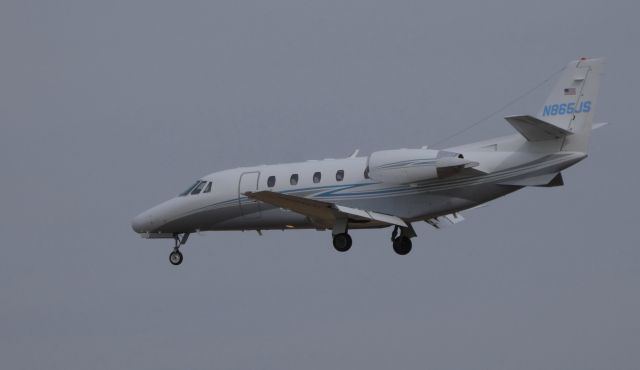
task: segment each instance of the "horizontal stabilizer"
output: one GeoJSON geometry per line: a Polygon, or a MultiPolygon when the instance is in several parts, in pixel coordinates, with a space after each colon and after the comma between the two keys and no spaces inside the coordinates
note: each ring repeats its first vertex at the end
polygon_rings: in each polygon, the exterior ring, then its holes
{"type": "Polygon", "coordinates": [[[508,116],[504,118],[521,134],[529,141],[541,141],[557,139],[573,134],[573,133],[550,123],[529,115],[525,115],[521,116],[508,116]]]}

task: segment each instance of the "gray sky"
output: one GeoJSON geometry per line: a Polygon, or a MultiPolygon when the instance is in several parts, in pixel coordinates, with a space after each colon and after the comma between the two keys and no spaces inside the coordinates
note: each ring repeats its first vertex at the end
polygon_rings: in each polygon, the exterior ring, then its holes
{"type": "MultiPolygon", "coordinates": [[[[2,176],[0,219],[4,252],[0,262],[0,367],[8,369],[566,369],[637,369],[640,359],[640,242],[637,231],[637,145],[640,132],[637,115],[640,6],[637,1],[491,1],[487,2],[334,0],[208,1],[46,1],[4,0],[0,5],[0,169],[2,176]],[[467,214],[467,222],[440,232],[419,224],[413,252],[404,258],[393,255],[388,231],[353,231],[354,248],[344,255],[332,250],[329,233],[306,231],[251,233],[210,233],[190,239],[181,268],[169,266],[170,242],[141,240],[129,227],[133,215],[179,192],[201,175],[236,166],[345,156],[357,147],[367,154],[373,150],[431,144],[464,127],[540,82],[568,61],[584,55],[608,57],[595,119],[613,123],[593,135],[589,159],[565,172],[565,188],[526,189],[467,214]]],[[[513,132],[501,116],[537,112],[550,85],[449,143],[456,144],[513,132]]]]}

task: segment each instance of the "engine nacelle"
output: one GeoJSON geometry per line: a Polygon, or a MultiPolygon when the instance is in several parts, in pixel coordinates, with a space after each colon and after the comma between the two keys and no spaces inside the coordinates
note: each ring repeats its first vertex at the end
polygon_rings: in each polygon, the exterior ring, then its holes
{"type": "Polygon", "coordinates": [[[447,177],[457,173],[464,168],[473,166],[478,164],[464,159],[460,154],[444,151],[425,149],[400,149],[396,150],[387,150],[374,152],[369,156],[368,167],[368,176],[377,181],[394,184],[406,184],[415,183],[432,179],[447,177]]]}

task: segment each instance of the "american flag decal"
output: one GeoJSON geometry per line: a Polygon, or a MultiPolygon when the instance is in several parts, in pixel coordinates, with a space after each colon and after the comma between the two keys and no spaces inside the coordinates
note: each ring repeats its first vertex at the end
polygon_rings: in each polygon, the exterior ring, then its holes
{"type": "Polygon", "coordinates": [[[564,91],[564,95],[576,95],[576,88],[565,88],[564,91]]]}

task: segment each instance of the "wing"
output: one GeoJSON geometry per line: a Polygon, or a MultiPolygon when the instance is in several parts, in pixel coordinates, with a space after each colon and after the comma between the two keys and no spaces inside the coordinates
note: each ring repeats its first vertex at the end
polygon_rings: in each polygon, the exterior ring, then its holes
{"type": "Polygon", "coordinates": [[[333,225],[337,219],[343,218],[362,223],[371,223],[367,226],[383,225],[395,225],[405,227],[409,227],[401,218],[394,216],[340,205],[333,203],[325,202],[307,198],[267,191],[261,191],[257,192],[248,192],[244,194],[249,198],[257,200],[277,207],[287,209],[299,213],[308,217],[313,221],[327,225],[333,225]]]}

